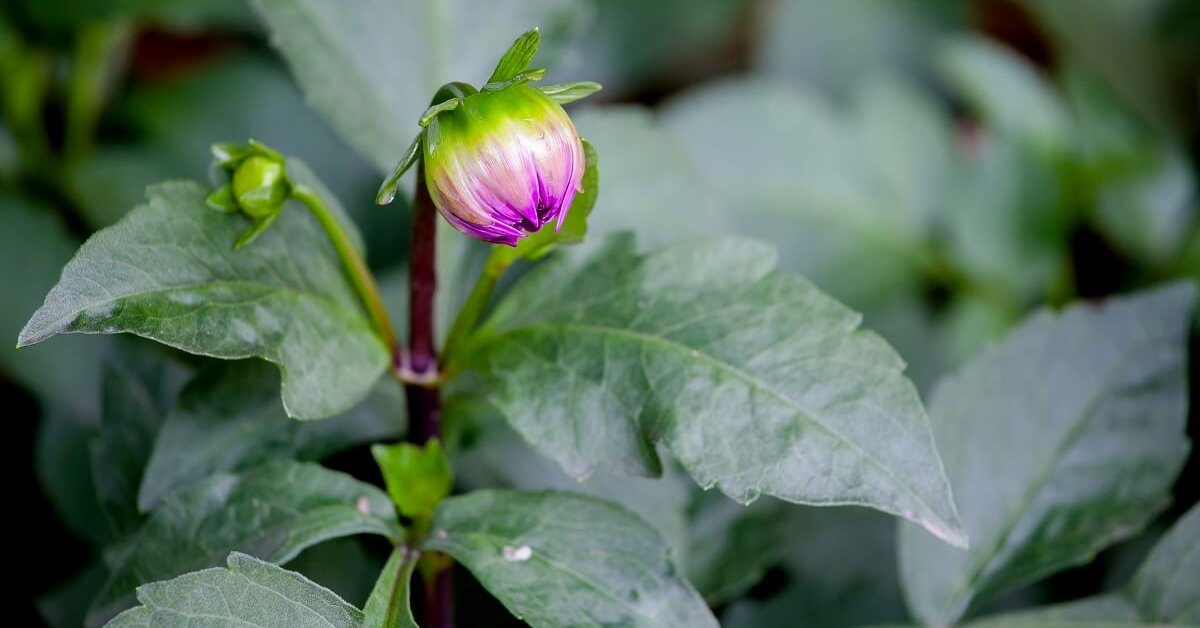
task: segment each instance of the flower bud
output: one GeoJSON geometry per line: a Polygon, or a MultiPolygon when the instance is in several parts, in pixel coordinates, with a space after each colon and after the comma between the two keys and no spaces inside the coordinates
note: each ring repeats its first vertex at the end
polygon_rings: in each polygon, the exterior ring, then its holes
{"type": "Polygon", "coordinates": [[[206,199],[209,206],[218,211],[229,213],[240,212],[252,221],[252,226],[239,237],[234,248],[240,248],[249,244],[274,223],[293,191],[293,183],[287,175],[284,155],[254,140],[250,140],[247,144],[223,143],[213,144],[213,178],[224,180],[224,184],[214,181],[216,188],[206,199]]]}
{"type": "Polygon", "coordinates": [[[285,176],[283,164],[260,155],[256,155],[248,158],[241,163],[234,172],[232,180],[232,189],[239,206],[252,219],[261,219],[279,211],[288,197],[290,190],[285,176]]]}
{"type": "Polygon", "coordinates": [[[540,229],[553,220],[559,229],[577,193],[581,192],[586,160],[582,142],[573,123],[561,106],[536,89],[521,83],[498,90],[486,90],[466,96],[456,108],[439,113],[429,123],[422,143],[426,184],[437,209],[456,229],[483,241],[516,246],[519,239],[540,229]]]}

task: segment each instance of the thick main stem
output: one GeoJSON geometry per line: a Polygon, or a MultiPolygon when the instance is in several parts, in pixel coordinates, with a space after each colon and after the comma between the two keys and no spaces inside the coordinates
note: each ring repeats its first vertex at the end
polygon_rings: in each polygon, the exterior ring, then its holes
{"type": "MultiPolygon", "coordinates": [[[[434,332],[434,302],[436,290],[436,258],[437,212],[424,181],[423,163],[418,163],[416,190],[412,207],[413,215],[410,262],[409,303],[409,345],[396,368],[407,375],[406,390],[409,422],[408,441],[421,445],[441,435],[441,409],[440,392],[437,386],[438,364],[434,332]]],[[[427,628],[453,628],[452,585],[452,565],[446,564],[425,576],[424,619],[421,625],[427,628]]]]}
{"type": "Polygon", "coordinates": [[[409,410],[409,441],[421,444],[440,435],[440,396],[437,387],[421,383],[436,381],[438,368],[434,337],[434,302],[436,287],[436,210],[424,182],[422,166],[418,166],[416,192],[413,204],[413,216],[410,264],[409,304],[410,308],[408,350],[399,366],[415,380],[406,385],[409,410]]]}

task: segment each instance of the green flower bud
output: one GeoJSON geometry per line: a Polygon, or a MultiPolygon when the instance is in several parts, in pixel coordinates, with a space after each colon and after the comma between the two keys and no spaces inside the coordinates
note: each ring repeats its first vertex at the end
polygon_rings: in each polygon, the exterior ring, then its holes
{"type": "Polygon", "coordinates": [[[235,248],[240,248],[250,243],[272,224],[293,192],[293,185],[286,172],[285,158],[278,152],[251,139],[247,144],[220,143],[213,145],[214,171],[226,173],[226,182],[213,191],[207,199],[208,205],[216,210],[228,213],[240,212],[253,221],[252,227],[241,235],[235,244],[235,248]]]}
{"type": "Polygon", "coordinates": [[[290,186],[285,175],[284,165],[261,155],[256,155],[248,158],[241,163],[234,172],[232,183],[234,195],[243,211],[252,218],[261,219],[279,211],[290,194],[290,186]]]}

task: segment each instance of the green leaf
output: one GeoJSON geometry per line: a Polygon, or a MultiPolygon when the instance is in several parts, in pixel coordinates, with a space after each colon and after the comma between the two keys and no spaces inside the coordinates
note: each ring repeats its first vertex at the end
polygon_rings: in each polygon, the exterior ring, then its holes
{"type": "Polygon", "coordinates": [[[510,48],[505,52],[488,80],[489,83],[494,83],[508,81],[528,69],[540,45],[540,30],[536,27],[523,34],[515,40],[510,48]]]}
{"type": "Polygon", "coordinates": [[[99,623],[130,605],[135,586],[217,564],[230,550],[245,552],[276,563],[286,563],[305,548],[329,539],[364,533],[376,534],[395,539],[398,535],[397,519],[386,495],[373,486],[311,463],[271,462],[241,474],[220,473],[169,495],[152,513],[138,533],[117,549],[110,559],[110,579],[88,613],[90,624],[99,623]]]}
{"type": "Polygon", "coordinates": [[[265,363],[254,360],[215,365],[188,383],[175,407],[168,414],[155,443],[137,495],[137,506],[144,511],[152,509],[173,490],[217,473],[242,471],[274,459],[317,460],[353,445],[397,437],[403,425],[403,391],[393,379],[382,378],[368,398],[345,414],[318,422],[300,422],[288,418],[278,397],[279,377],[277,370],[265,363]]]}
{"type": "Polygon", "coordinates": [[[63,333],[134,333],[192,353],[228,359],[261,357],[278,365],[282,372],[282,400],[289,415],[303,418],[322,418],[343,412],[365,397],[388,364],[388,350],[374,333],[327,238],[308,213],[297,207],[286,207],[275,226],[255,246],[234,252],[229,249],[247,221],[211,211],[205,204],[206,189],[193,182],[171,182],[150,187],[148,203],[133,210],[117,224],[93,235],[64,269],[62,278],[22,331],[17,342],[26,346],[63,333]]]}
{"type": "Polygon", "coordinates": [[[582,81],[551,85],[546,85],[535,87],[553,101],[561,105],[565,105],[580,100],[602,90],[601,84],[590,81],[582,81]]]}
{"type": "Polygon", "coordinates": [[[1196,505],[1183,515],[1156,545],[1127,588],[1129,597],[1135,605],[1142,620],[1149,623],[1164,624],[1200,624],[1200,505],[1196,505]]]}
{"type": "Polygon", "coordinates": [[[391,446],[376,444],[371,447],[371,452],[384,478],[389,495],[401,514],[411,518],[426,518],[432,516],[439,503],[451,492],[453,478],[450,464],[443,451],[439,440],[434,439],[421,446],[410,443],[399,443],[391,446]]]}
{"type": "Polygon", "coordinates": [[[559,245],[583,243],[588,230],[588,219],[597,200],[600,183],[598,165],[598,156],[594,147],[589,141],[583,140],[586,162],[586,169],[582,180],[583,192],[576,195],[561,229],[555,229],[548,225],[539,231],[520,240],[516,247],[498,247],[494,255],[502,259],[505,266],[518,259],[536,260],[542,258],[559,245]]]}
{"type": "Polygon", "coordinates": [[[656,475],[662,469],[654,444],[663,443],[702,487],[716,486],[736,500],[747,504],[764,492],[799,504],[860,504],[912,519],[952,545],[966,544],[915,387],[902,374],[903,362],[879,336],[857,329],[860,317],[796,275],[773,270],[776,258],[771,247],[740,239],[690,241],[647,256],[634,255],[632,238],[611,239],[607,247],[581,265],[563,257],[536,268],[514,287],[483,326],[467,359],[493,384],[496,404],[516,430],[539,451],[559,462],[571,474],[582,478],[595,468],[640,475],[656,475]]]}
{"type": "Polygon", "coordinates": [[[539,24],[551,56],[587,17],[589,6],[581,0],[471,0],[451,5],[393,2],[386,0],[358,0],[349,3],[326,0],[255,0],[273,35],[272,39],[290,66],[312,105],[329,119],[335,129],[383,172],[391,167],[409,144],[416,129],[413,119],[426,109],[433,93],[449,81],[480,81],[495,66],[496,54],[510,44],[513,36],[539,24]]]}
{"type": "Polygon", "coordinates": [[[401,547],[394,549],[377,582],[364,608],[364,626],[372,628],[418,628],[410,607],[410,581],[420,553],[401,547]]]}
{"type": "Polygon", "coordinates": [[[965,37],[948,41],[939,52],[939,68],[946,81],[964,97],[982,116],[986,122],[1003,132],[1026,139],[1040,148],[1054,150],[1064,148],[1070,130],[1070,119],[1060,96],[1034,66],[1020,57],[1017,53],[980,37],[970,38],[965,37]]]}
{"type": "Polygon", "coordinates": [[[719,81],[693,90],[671,101],[663,111],[663,122],[721,203],[731,208],[736,232],[767,241],[780,249],[782,266],[801,273],[836,296],[858,307],[872,305],[916,285],[930,216],[947,173],[938,171],[950,150],[948,117],[914,91],[886,81],[863,86],[854,109],[837,106],[812,91],[761,78],[719,81]],[[907,166],[898,173],[897,159],[907,166]],[[906,132],[919,127],[928,133],[906,132]]]}
{"type": "Polygon", "coordinates": [[[297,574],[245,554],[234,552],[228,555],[227,567],[217,567],[185,574],[168,581],[148,584],[138,587],[137,598],[141,605],[119,615],[108,624],[108,628],[147,628],[161,626],[238,626],[270,628],[360,628],[364,626],[362,613],[330,591],[297,574]]]}
{"type": "Polygon", "coordinates": [[[527,493],[508,491],[480,491],[445,501],[433,521],[433,532],[424,545],[429,549],[446,552],[467,567],[515,616],[533,626],[592,625],[714,627],[718,624],[696,591],[677,574],[668,557],[667,545],[652,527],[617,505],[573,493],[550,491],[527,493]]]}
{"type": "Polygon", "coordinates": [[[1176,285],[1102,303],[1078,305],[1060,314],[1036,313],[999,345],[990,349],[938,386],[930,407],[936,435],[972,547],[966,553],[947,549],[907,526],[901,531],[900,552],[904,586],[910,609],[922,621],[933,624],[952,624],[976,604],[1071,565],[1087,562],[1102,548],[1136,533],[1169,503],[1171,486],[1190,449],[1184,433],[1187,401],[1185,340],[1196,290],[1191,284],[1176,285]]]}

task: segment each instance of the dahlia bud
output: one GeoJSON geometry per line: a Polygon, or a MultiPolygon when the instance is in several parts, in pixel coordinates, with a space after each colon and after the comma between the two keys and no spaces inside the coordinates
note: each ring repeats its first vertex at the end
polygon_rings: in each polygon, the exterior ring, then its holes
{"type": "MultiPolygon", "coordinates": [[[[478,90],[465,83],[448,83],[436,93],[431,107],[418,120],[422,130],[378,191],[377,202],[384,205],[393,201],[402,175],[420,160],[424,165],[424,181],[433,203],[445,219],[459,231],[483,241],[517,247],[518,241],[553,221],[558,233],[577,194],[584,192],[585,171],[596,166],[589,163],[584,143],[562,105],[584,98],[601,88],[591,81],[536,87],[529,85],[545,76],[545,69],[528,67],[540,44],[540,32],[535,28],[519,37],[501,59],[487,83],[478,90]]],[[[542,252],[554,243],[546,242],[537,247],[542,252]]]]}
{"type": "Polygon", "coordinates": [[[254,223],[235,243],[235,248],[240,248],[250,243],[269,227],[278,216],[293,190],[293,185],[286,173],[285,159],[281,154],[258,142],[252,140],[246,145],[226,143],[215,144],[212,148],[215,167],[227,173],[228,182],[218,187],[207,199],[208,205],[216,210],[229,213],[240,211],[254,223]]]}
{"type": "Polygon", "coordinates": [[[427,127],[423,150],[426,184],[437,209],[458,230],[484,241],[515,246],[519,239],[553,221],[560,227],[581,184],[585,168],[584,149],[576,128],[562,107],[532,87],[521,84],[498,91],[485,91],[467,96],[455,109],[437,115],[427,127]]]}

